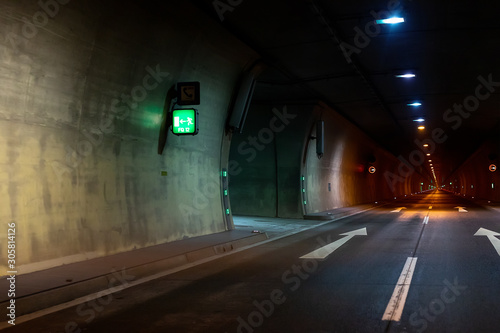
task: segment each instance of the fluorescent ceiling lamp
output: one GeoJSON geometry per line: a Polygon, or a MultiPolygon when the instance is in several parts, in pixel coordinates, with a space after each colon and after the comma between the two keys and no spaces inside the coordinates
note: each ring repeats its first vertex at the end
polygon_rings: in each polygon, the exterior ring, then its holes
{"type": "Polygon", "coordinates": [[[426,120],[422,118],[417,118],[419,119],[415,119],[412,121],[417,122],[423,122],[426,120]]]}
{"type": "Polygon", "coordinates": [[[400,74],[394,76],[397,78],[415,78],[416,76],[417,75],[410,73],[406,73],[408,74],[400,74]]]}
{"type": "Polygon", "coordinates": [[[409,103],[406,105],[410,106],[417,107],[422,105],[422,103],[418,102],[412,102],[414,103],[409,103]]]}
{"type": "Polygon", "coordinates": [[[420,130],[424,130],[425,128],[425,126],[419,126],[418,129],[420,130]]]}
{"type": "Polygon", "coordinates": [[[378,20],[375,21],[377,25],[378,24],[395,24],[402,23],[404,22],[404,18],[400,17],[392,17],[390,18],[378,20]]]}

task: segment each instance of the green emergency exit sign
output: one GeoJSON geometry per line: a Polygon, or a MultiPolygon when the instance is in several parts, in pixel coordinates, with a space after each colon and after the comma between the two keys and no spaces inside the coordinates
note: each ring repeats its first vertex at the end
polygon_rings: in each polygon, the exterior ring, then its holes
{"type": "Polygon", "coordinates": [[[199,132],[198,123],[198,111],[195,109],[177,109],[172,111],[172,130],[173,134],[178,135],[195,135],[199,132]]]}

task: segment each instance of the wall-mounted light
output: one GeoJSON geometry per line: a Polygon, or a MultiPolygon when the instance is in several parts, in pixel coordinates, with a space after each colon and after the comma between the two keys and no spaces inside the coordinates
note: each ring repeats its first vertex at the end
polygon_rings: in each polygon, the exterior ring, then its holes
{"type": "Polygon", "coordinates": [[[316,122],[316,153],[319,160],[323,157],[324,153],[324,121],[320,120],[316,122]]]}

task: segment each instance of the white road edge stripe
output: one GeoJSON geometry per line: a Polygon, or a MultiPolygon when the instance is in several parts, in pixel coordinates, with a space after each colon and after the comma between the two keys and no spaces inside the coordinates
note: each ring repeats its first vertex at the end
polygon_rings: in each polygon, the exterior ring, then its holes
{"type": "Polygon", "coordinates": [[[406,300],[417,261],[417,257],[408,257],[400,276],[391,298],[388,304],[384,314],[382,320],[395,321],[400,321],[405,304],[406,300]]]}
{"type": "MultiPolygon", "coordinates": [[[[270,238],[264,241],[237,248],[235,250],[218,255],[199,260],[149,276],[130,282],[127,286],[123,285],[84,296],[77,299],[47,308],[28,314],[16,317],[16,325],[30,321],[53,313],[79,305],[101,297],[145,283],[206,263],[260,246],[309,230],[317,228],[321,226],[329,224],[333,221],[338,221],[375,209],[382,206],[376,206],[353,213],[349,215],[342,216],[325,222],[288,233],[283,234],[274,238],[270,238]],[[109,291],[113,289],[113,293],[109,291]]],[[[12,326],[5,321],[0,323],[0,331],[12,326]]]]}
{"type": "Polygon", "coordinates": [[[423,224],[428,224],[429,220],[429,216],[425,216],[423,222],[423,224]]]}

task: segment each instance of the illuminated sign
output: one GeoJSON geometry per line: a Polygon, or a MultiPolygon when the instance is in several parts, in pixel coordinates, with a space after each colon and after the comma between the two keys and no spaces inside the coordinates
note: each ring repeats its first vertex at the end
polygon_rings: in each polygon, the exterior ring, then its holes
{"type": "Polygon", "coordinates": [[[195,135],[199,132],[198,123],[198,111],[195,109],[177,109],[172,111],[172,133],[176,135],[195,135]]]}
{"type": "Polygon", "coordinates": [[[491,172],[495,172],[497,170],[497,166],[495,164],[491,164],[489,167],[489,169],[491,172]]]}
{"type": "Polygon", "coordinates": [[[368,170],[370,172],[368,173],[374,174],[376,172],[376,168],[374,166],[370,166],[368,170]]]}
{"type": "Polygon", "coordinates": [[[177,104],[180,105],[200,105],[200,82],[177,82],[177,92],[178,97],[177,104]]]}

